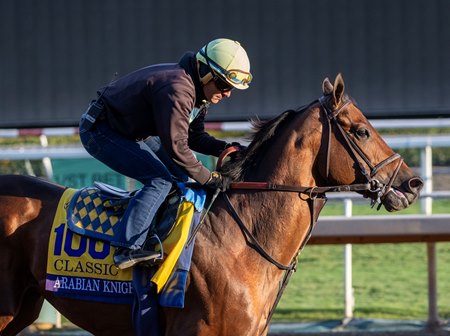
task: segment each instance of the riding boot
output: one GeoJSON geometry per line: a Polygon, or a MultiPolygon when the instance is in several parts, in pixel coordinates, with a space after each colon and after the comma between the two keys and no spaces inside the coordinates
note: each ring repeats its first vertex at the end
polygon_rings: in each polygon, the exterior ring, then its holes
{"type": "Polygon", "coordinates": [[[155,265],[159,264],[163,259],[163,254],[159,251],[151,251],[149,250],[137,249],[117,248],[114,257],[114,262],[116,267],[120,269],[125,269],[131,267],[135,264],[145,262],[146,265],[155,265]]]}

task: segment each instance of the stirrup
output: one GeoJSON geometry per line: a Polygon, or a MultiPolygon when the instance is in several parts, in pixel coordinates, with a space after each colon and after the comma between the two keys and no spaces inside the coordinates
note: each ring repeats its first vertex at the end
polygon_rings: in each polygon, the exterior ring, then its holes
{"type": "Polygon", "coordinates": [[[125,269],[133,266],[137,264],[155,265],[161,263],[163,256],[161,252],[157,251],[146,251],[142,249],[132,250],[127,250],[123,251],[120,249],[115,253],[117,253],[114,257],[114,262],[116,267],[120,269],[125,269]]]}
{"type": "Polygon", "coordinates": [[[160,249],[159,248],[160,255],[159,257],[152,260],[143,261],[141,264],[141,266],[150,267],[161,264],[164,258],[164,252],[163,245],[160,239],[157,234],[153,234],[149,237],[148,237],[143,246],[146,247],[148,242],[154,239],[156,240],[158,244],[160,249]]]}
{"type": "Polygon", "coordinates": [[[165,255],[164,254],[163,244],[162,243],[158,235],[154,233],[149,237],[146,240],[143,245],[144,250],[145,249],[147,245],[147,243],[153,239],[154,239],[157,241],[157,245],[158,243],[160,249],[158,250],[161,252],[161,256],[165,255]]]}

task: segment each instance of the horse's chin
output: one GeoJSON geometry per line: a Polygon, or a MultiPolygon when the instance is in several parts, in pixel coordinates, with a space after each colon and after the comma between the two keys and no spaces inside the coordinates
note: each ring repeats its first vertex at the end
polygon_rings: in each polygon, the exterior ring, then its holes
{"type": "Polygon", "coordinates": [[[410,204],[410,203],[405,195],[400,191],[396,189],[392,188],[391,188],[385,196],[383,200],[383,204],[386,210],[390,212],[398,211],[407,208],[410,204]]]}

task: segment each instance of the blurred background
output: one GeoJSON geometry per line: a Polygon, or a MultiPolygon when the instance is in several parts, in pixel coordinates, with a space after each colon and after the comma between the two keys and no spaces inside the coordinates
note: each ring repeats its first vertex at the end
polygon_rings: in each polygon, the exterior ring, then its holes
{"type": "Polygon", "coordinates": [[[398,118],[450,116],[450,29],[447,21],[450,10],[450,2],[446,0],[383,0],[371,1],[349,0],[282,0],[230,0],[226,1],[144,0],[123,1],[119,0],[0,0],[1,24],[0,127],[77,126],[79,117],[98,89],[111,81],[116,73],[120,76],[141,67],[158,62],[177,62],[186,50],[196,51],[213,38],[226,37],[240,41],[249,54],[254,80],[249,91],[234,93],[231,100],[214,108],[208,117],[210,121],[243,120],[256,116],[263,119],[272,117],[287,109],[307,104],[321,95],[321,82],[326,77],[333,79],[339,71],[343,74],[348,90],[370,118],[398,118]]]}

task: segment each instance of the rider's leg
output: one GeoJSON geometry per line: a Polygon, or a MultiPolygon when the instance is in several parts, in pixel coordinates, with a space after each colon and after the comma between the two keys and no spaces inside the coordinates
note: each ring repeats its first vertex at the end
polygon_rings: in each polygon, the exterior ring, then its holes
{"type": "Polygon", "coordinates": [[[144,185],[131,201],[122,219],[123,224],[116,225],[119,229],[115,235],[117,239],[111,245],[135,249],[140,249],[143,245],[153,219],[159,207],[171,189],[173,181],[170,172],[151,149],[142,142],[135,142],[124,137],[114,131],[103,121],[97,123],[95,127],[87,132],[80,130],[80,138],[87,151],[93,156],[116,171],[139,181],[144,185]]]}
{"type": "Polygon", "coordinates": [[[177,165],[164,149],[162,146],[160,138],[156,136],[151,136],[143,142],[154,152],[167,168],[170,172],[172,174],[172,178],[177,182],[188,182],[189,178],[184,169],[177,165]]]}

